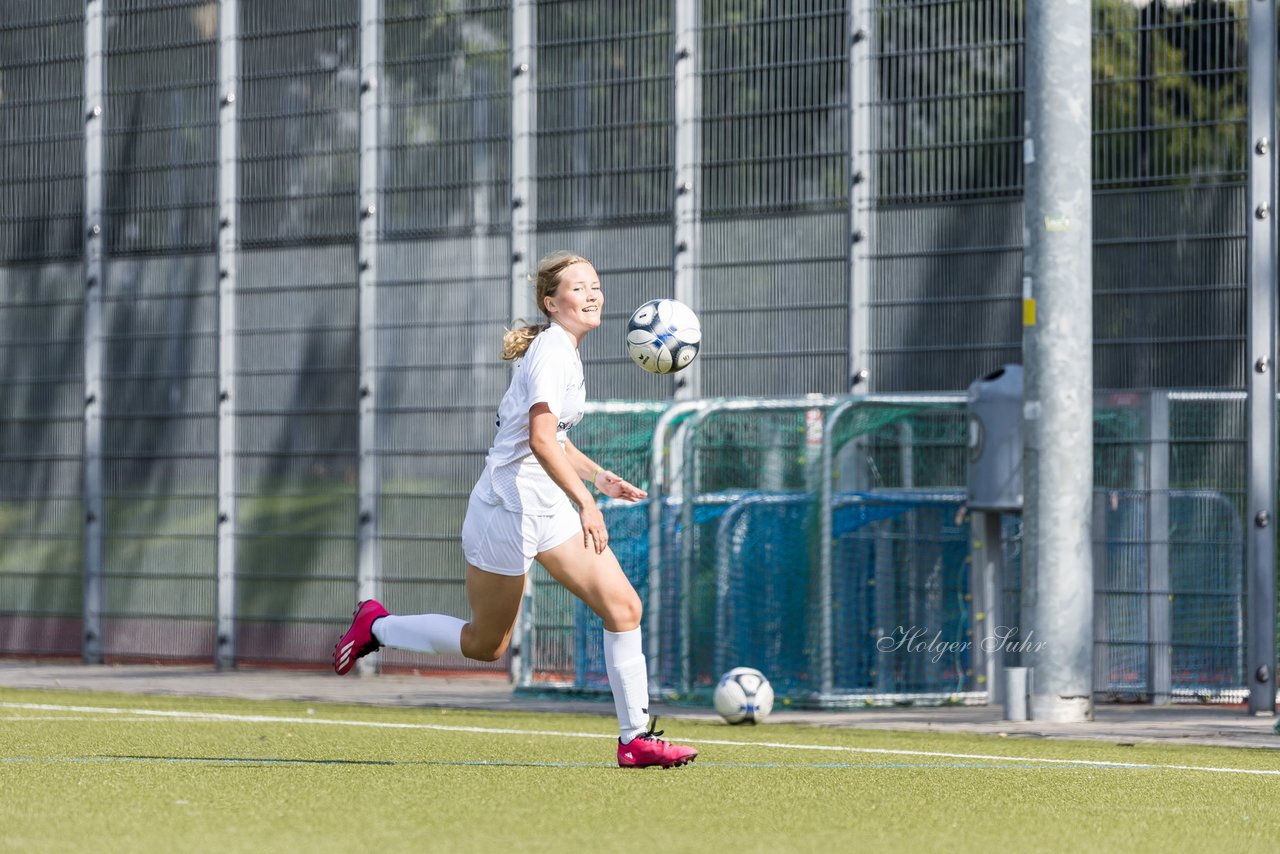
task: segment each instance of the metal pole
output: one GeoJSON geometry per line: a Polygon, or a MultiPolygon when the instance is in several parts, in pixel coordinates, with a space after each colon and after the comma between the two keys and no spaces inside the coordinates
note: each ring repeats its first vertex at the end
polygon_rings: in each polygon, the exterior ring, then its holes
{"type": "Polygon", "coordinates": [[[834,693],[834,551],[833,547],[834,527],[834,465],[836,429],[845,413],[857,404],[857,399],[849,399],[835,406],[828,414],[824,424],[821,453],[821,473],[818,486],[819,542],[819,700],[825,700],[834,693]]]}
{"type": "MultiPolygon", "coordinates": [[[[361,57],[360,198],[358,237],[359,340],[360,360],[359,410],[359,466],[357,599],[377,598],[380,575],[379,506],[380,481],[378,449],[378,294],[380,194],[381,96],[383,77],[382,31],[384,0],[360,0],[361,57]]],[[[357,662],[357,670],[361,675],[376,672],[378,664],[371,657],[357,662]]]]}
{"type": "Polygon", "coordinates": [[[84,437],[83,466],[84,535],[83,620],[82,657],[85,663],[104,663],[103,613],[105,606],[104,573],[104,512],[102,391],[103,331],[102,291],[105,283],[106,254],[103,244],[106,232],[105,166],[105,12],[103,0],[93,0],[86,5],[84,24],[85,49],[84,68],[85,163],[83,224],[85,293],[83,338],[84,354],[84,437]]]}
{"type": "Polygon", "coordinates": [[[972,540],[970,581],[972,626],[970,634],[972,675],[969,681],[970,690],[987,692],[987,705],[1002,705],[1005,698],[1004,672],[1005,660],[1004,652],[997,639],[1009,626],[1003,610],[1004,574],[1002,516],[999,511],[980,511],[971,515],[971,534],[972,540]]]}
{"type": "Polygon", "coordinates": [[[1249,469],[1247,481],[1247,579],[1248,613],[1246,678],[1249,689],[1249,711],[1255,714],[1275,714],[1276,697],[1276,549],[1274,529],[1277,467],[1276,456],[1276,321],[1275,281],[1277,256],[1274,212],[1277,74],[1275,5],[1270,2],[1249,3],[1248,45],[1249,129],[1253,153],[1249,173],[1249,305],[1248,356],[1251,367],[1247,384],[1249,421],[1249,469]]]}
{"type": "Polygon", "coordinates": [[[1024,146],[1026,250],[1024,289],[1025,447],[1024,451],[1027,594],[1035,637],[1026,637],[1035,669],[1031,707],[1032,718],[1057,721],[1092,720],[1093,580],[1090,562],[1093,447],[1091,430],[1079,428],[1092,423],[1091,10],[1089,0],[1060,0],[1052,3],[1026,3],[1026,110],[1028,131],[1024,146]]]}
{"type": "MultiPolygon", "coordinates": [[[[700,232],[701,92],[699,75],[700,3],[673,0],[675,28],[674,87],[674,175],[675,181],[673,253],[674,296],[697,312],[700,308],[698,267],[701,253],[700,232]]],[[[674,396],[678,399],[695,399],[701,396],[701,360],[696,361],[674,376],[674,396]]]]}
{"type": "Polygon", "coordinates": [[[1148,517],[1147,531],[1148,549],[1148,671],[1151,702],[1157,706],[1171,703],[1171,592],[1170,579],[1169,460],[1170,434],[1168,394],[1158,390],[1150,393],[1149,408],[1148,517]]]}
{"type": "MultiPolygon", "coordinates": [[[[511,218],[510,287],[511,318],[532,323],[539,321],[531,275],[536,269],[536,188],[535,163],[537,116],[536,109],[536,0],[513,0],[511,8],[511,170],[510,174],[511,218]]],[[[513,681],[527,687],[532,683],[535,621],[534,616],[535,599],[532,572],[526,579],[511,662],[513,681]]]]}
{"type": "MultiPolygon", "coordinates": [[[[671,665],[664,660],[662,652],[663,608],[664,585],[669,583],[666,546],[667,516],[664,510],[669,501],[667,495],[667,482],[676,484],[676,496],[683,501],[679,488],[682,482],[679,467],[683,457],[673,444],[668,458],[668,441],[683,425],[684,418],[708,405],[704,400],[691,400],[672,403],[658,420],[654,430],[650,453],[650,475],[648,521],[648,601],[644,604],[646,656],[651,684],[656,687],[669,687],[675,683],[663,674],[671,672],[671,665]],[[668,478],[668,464],[672,470],[668,478]]],[[[676,531],[673,523],[671,534],[684,537],[684,531],[676,531]]]]}
{"type": "Polygon", "coordinates": [[[239,261],[238,252],[239,138],[238,134],[239,32],[238,0],[222,0],[219,7],[219,83],[218,190],[219,224],[217,255],[219,274],[219,331],[218,490],[217,589],[215,662],[219,670],[234,667],[236,659],[235,617],[237,480],[236,465],[237,436],[236,425],[236,397],[237,339],[236,298],[239,261]]]}
{"type": "Polygon", "coordinates": [[[850,159],[849,216],[849,344],[849,384],[851,389],[862,393],[870,390],[870,327],[869,308],[871,296],[870,279],[870,229],[872,194],[872,150],[871,131],[874,84],[873,16],[868,7],[870,0],[849,0],[849,155],[850,159]]]}
{"type": "Polygon", "coordinates": [[[530,276],[536,268],[536,184],[534,171],[536,140],[536,0],[513,0],[511,44],[512,68],[511,107],[511,202],[512,206],[511,261],[512,317],[536,323],[540,315],[534,303],[534,294],[530,276]]]}
{"type": "Polygon", "coordinates": [[[893,692],[897,678],[894,672],[892,651],[881,646],[878,639],[893,636],[899,625],[907,632],[912,629],[905,614],[898,613],[894,603],[899,599],[899,586],[905,586],[905,579],[900,579],[894,565],[894,543],[890,531],[886,530],[892,522],[880,519],[864,528],[867,536],[873,539],[872,576],[874,580],[874,629],[873,642],[877,651],[873,682],[876,693],[885,694],[893,692]]]}

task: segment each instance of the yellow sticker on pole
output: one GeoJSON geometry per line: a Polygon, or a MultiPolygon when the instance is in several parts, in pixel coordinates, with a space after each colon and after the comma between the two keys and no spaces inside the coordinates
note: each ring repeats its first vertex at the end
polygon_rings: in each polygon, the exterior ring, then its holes
{"type": "Polygon", "coordinates": [[[1032,278],[1029,276],[1024,276],[1022,283],[1023,287],[1023,323],[1024,327],[1036,326],[1036,301],[1032,294],[1032,278]]]}

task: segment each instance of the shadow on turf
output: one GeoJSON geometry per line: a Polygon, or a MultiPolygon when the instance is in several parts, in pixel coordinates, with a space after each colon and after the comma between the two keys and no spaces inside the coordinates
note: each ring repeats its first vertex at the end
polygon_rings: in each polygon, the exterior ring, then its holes
{"type": "Polygon", "coordinates": [[[364,760],[255,757],[188,757],[137,755],[104,755],[92,757],[82,757],[71,761],[95,762],[99,761],[188,763],[242,765],[340,765],[363,766],[482,766],[519,767],[616,767],[611,763],[528,762],[475,760],[467,761],[395,760],[364,760]]]}

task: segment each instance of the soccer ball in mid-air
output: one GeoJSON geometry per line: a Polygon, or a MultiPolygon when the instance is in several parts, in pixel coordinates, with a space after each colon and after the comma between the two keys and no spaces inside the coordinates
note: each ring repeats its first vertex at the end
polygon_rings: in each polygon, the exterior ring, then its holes
{"type": "Polygon", "coordinates": [[[628,322],[626,333],[626,348],[629,355],[640,367],[652,373],[667,374],[682,370],[692,362],[699,351],[702,335],[698,317],[688,306],[674,299],[663,298],[649,301],[636,308],[628,322]]]}
{"type": "Polygon", "coordinates": [[[774,700],[773,688],[767,678],[758,670],[748,667],[736,667],[722,675],[714,693],[714,703],[717,711],[729,724],[762,723],[771,712],[774,700]]]}

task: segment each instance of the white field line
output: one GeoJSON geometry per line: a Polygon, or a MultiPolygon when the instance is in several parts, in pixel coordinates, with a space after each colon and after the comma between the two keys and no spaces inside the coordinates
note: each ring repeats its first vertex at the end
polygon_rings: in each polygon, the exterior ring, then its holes
{"type": "MultiPolygon", "coordinates": [[[[34,715],[14,715],[0,716],[0,722],[76,722],[99,721],[103,720],[102,716],[51,715],[40,716],[34,715]]],[[[154,718],[136,717],[116,717],[115,722],[142,722],[155,723],[154,718]]]]}
{"type": "MultiPolygon", "coordinates": [[[[610,734],[377,721],[346,720],[311,717],[292,717],[122,708],[0,702],[0,708],[18,710],[177,719],[190,721],[318,725],[392,729],[571,738],[614,739],[610,734]]],[[[1138,763],[1115,761],[1012,756],[899,749],[716,739],[682,739],[683,743],[737,747],[764,747],[785,750],[828,752],[862,755],[899,756],[980,761],[1025,763],[1124,769],[1170,770],[1224,774],[1280,776],[1280,769],[1258,769],[1170,764],[1138,763]]]]}

